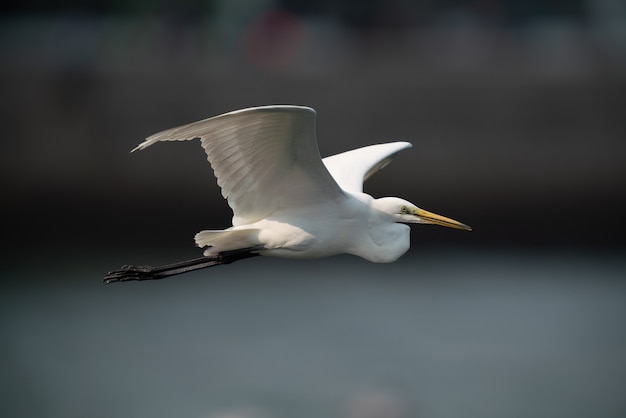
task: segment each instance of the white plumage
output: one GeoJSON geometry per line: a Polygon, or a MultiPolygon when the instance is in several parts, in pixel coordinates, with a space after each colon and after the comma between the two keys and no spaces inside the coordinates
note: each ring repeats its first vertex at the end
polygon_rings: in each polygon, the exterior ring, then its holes
{"type": "Polygon", "coordinates": [[[309,107],[289,106],[263,106],[235,111],[158,133],[149,137],[134,150],[143,149],[157,142],[200,139],[224,196],[233,211],[233,226],[225,230],[201,231],[195,237],[197,245],[204,248],[206,257],[236,250],[245,250],[265,255],[300,258],[321,257],[341,253],[350,253],[375,262],[392,262],[406,252],[410,245],[408,223],[430,223],[467,230],[471,228],[456,221],[423,210],[405,200],[391,197],[375,199],[363,192],[362,182],[390,162],[399,151],[411,147],[406,141],[368,146],[321,159],[315,136],[315,111],[309,107]]]}

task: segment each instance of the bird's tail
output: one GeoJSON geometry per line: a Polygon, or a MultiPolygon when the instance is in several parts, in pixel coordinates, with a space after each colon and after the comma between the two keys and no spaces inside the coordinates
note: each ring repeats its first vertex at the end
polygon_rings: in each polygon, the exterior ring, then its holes
{"type": "Polygon", "coordinates": [[[237,250],[237,249],[257,247],[261,244],[258,237],[260,230],[251,228],[249,229],[206,230],[203,230],[195,235],[195,241],[197,246],[203,248],[208,247],[204,252],[204,256],[210,256],[227,251],[237,250]]]}

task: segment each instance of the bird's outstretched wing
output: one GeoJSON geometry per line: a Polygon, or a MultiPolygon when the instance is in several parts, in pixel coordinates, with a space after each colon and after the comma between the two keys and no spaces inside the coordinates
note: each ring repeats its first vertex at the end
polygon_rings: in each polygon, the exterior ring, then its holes
{"type": "Polygon", "coordinates": [[[254,222],[270,215],[278,208],[286,208],[308,206],[326,199],[335,199],[344,196],[343,192],[322,163],[315,136],[315,111],[309,107],[289,106],[263,106],[235,111],[158,133],[149,137],[134,150],[143,149],[159,141],[181,141],[199,138],[217,178],[217,182],[234,213],[233,222],[235,226],[254,222]]]}
{"type": "Polygon", "coordinates": [[[327,157],[323,159],[323,163],[341,188],[350,192],[363,192],[363,182],[376,172],[384,167],[394,158],[396,154],[402,150],[412,147],[411,143],[405,142],[388,143],[368,146],[327,157]]]}

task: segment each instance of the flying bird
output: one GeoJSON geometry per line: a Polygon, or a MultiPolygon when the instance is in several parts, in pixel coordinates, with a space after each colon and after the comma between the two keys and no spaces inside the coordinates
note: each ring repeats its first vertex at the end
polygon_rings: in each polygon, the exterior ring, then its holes
{"type": "Polygon", "coordinates": [[[278,105],[248,108],[231,112],[160,132],[149,137],[132,151],[142,150],[160,141],[182,141],[200,139],[223,195],[233,212],[232,226],[223,230],[202,230],[195,235],[197,247],[204,248],[204,257],[159,267],[141,266],[125,266],[108,274],[103,281],[107,283],[119,281],[156,279],[259,255],[303,259],[324,257],[344,253],[352,254],[377,263],[393,262],[409,250],[410,244],[410,224],[432,224],[470,231],[470,227],[457,221],[425,210],[406,200],[396,197],[375,198],[363,192],[363,182],[390,162],[397,153],[412,146],[409,142],[396,142],[367,146],[324,158],[320,157],[315,134],[316,111],[309,107],[278,105]]]}

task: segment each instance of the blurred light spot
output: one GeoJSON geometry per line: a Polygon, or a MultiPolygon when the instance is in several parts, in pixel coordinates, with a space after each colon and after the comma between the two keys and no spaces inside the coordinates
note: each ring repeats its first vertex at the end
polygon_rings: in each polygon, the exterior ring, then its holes
{"type": "Polygon", "coordinates": [[[295,15],[281,10],[271,10],[261,15],[249,25],[243,36],[242,46],[248,60],[257,68],[268,71],[278,71],[289,68],[295,60],[301,47],[304,33],[301,23],[295,15]]]}

